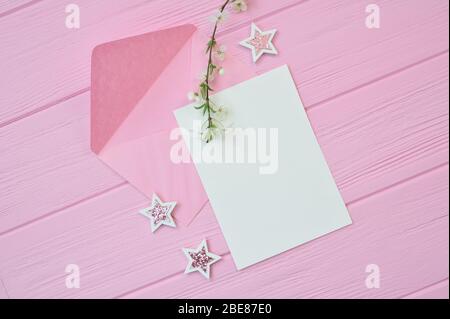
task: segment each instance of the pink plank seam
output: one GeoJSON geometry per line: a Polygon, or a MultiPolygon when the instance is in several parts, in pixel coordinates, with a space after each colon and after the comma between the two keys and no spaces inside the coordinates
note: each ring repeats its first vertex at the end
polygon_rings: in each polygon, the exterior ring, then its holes
{"type": "Polygon", "coordinates": [[[308,106],[306,105],[305,107],[307,110],[311,110],[335,99],[346,95],[373,84],[379,82],[388,78],[396,75],[413,68],[422,64],[440,57],[446,54],[450,51],[448,49],[443,51],[442,51],[430,56],[398,69],[379,77],[355,87],[331,97],[318,102],[308,106]]]}
{"type": "Polygon", "coordinates": [[[0,237],[14,232],[27,226],[29,226],[44,219],[48,218],[57,214],[65,210],[70,208],[84,203],[95,198],[105,194],[112,191],[116,190],[128,184],[128,182],[123,182],[104,190],[100,192],[95,193],[90,196],[81,199],[77,201],[43,215],[29,221],[23,224],[18,225],[1,233],[0,232],[0,237]]]}
{"type": "Polygon", "coordinates": [[[33,0],[29,2],[28,2],[14,8],[8,10],[2,13],[0,13],[0,18],[2,18],[10,15],[34,5],[44,0],[33,0]]]}
{"type": "Polygon", "coordinates": [[[373,192],[369,194],[365,195],[350,202],[346,203],[348,207],[349,206],[362,201],[369,198],[382,193],[398,186],[409,182],[415,179],[433,172],[442,168],[450,164],[448,163],[450,162],[445,162],[422,172],[420,172],[414,175],[402,180],[373,192]]]}
{"type": "Polygon", "coordinates": [[[428,289],[439,285],[444,283],[450,279],[448,277],[444,279],[437,282],[431,284],[413,292],[407,294],[403,296],[399,297],[399,299],[405,299],[415,295],[419,294],[424,291],[428,289]]]}
{"type": "Polygon", "coordinates": [[[15,118],[13,118],[2,123],[0,123],[0,129],[6,126],[19,121],[27,118],[42,111],[44,111],[58,105],[59,104],[78,96],[87,92],[90,90],[90,86],[86,88],[82,89],[71,94],[51,102],[44,105],[38,108],[27,113],[21,115],[15,118]]]}

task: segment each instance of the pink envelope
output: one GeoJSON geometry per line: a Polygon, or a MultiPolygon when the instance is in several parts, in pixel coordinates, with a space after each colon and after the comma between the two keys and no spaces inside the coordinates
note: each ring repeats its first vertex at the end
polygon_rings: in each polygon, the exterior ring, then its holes
{"type": "MultiPolygon", "coordinates": [[[[205,54],[207,39],[199,35],[195,26],[185,25],[168,29],[149,33],[100,45],[95,48],[92,55],[91,78],[91,147],[99,158],[149,198],[149,204],[153,193],[158,194],[163,201],[178,201],[174,216],[177,222],[183,224],[189,223],[198,213],[208,200],[194,164],[174,164],[170,158],[170,149],[176,142],[169,139],[171,130],[178,127],[172,111],[188,104],[187,93],[197,87],[202,70],[206,69],[207,58],[205,54]]],[[[255,75],[250,66],[233,59],[230,51],[224,63],[226,75],[218,78],[213,86],[216,91],[251,78],[255,75]]]]}

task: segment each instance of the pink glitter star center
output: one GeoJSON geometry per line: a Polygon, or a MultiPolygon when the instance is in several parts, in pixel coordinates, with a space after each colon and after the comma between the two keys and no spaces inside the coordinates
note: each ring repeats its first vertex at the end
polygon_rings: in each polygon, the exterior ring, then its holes
{"type": "Polygon", "coordinates": [[[269,42],[270,44],[270,34],[264,35],[258,32],[256,32],[255,37],[249,41],[247,42],[251,45],[256,49],[258,55],[262,50],[266,49],[270,49],[269,42]]]}
{"type": "Polygon", "coordinates": [[[214,259],[209,256],[208,256],[204,247],[203,247],[200,252],[190,253],[189,254],[192,259],[192,263],[191,266],[195,268],[199,268],[206,272],[208,264],[214,259]]]}
{"type": "Polygon", "coordinates": [[[156,225],[162,221],[165,221],[167,218],[167,214],[169,209],[170,208],[161,206],[159,203],[156,203],[154,207],[151,212],[151,215],[154,220],[154,224],[156,225]]]}

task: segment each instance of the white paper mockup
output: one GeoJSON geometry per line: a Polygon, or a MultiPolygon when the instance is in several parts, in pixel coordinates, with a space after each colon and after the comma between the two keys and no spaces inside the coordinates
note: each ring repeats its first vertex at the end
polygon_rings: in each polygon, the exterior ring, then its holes
{"type": "MultiPolygon", "coordinates": [[[[228,245],[237,268],[242,269],[350,224],[351,220],[309,122],[292,77],[286,65],[215,94],[212,99],[217,106],[223,106],[228,109],[227,122],[231,129],[222,137],[218,137],[208,144],[200,141],[199,132],[201,124],[206,119],[191,104],[174,112],[183,134],[185,144],[192,157],[183,155],[183,161],[193,160],[228,245]]],[[[183,151],[175,147],[172,154],[174,158],[183,151]]],[[[175,145],[177,136],[173,135],[175,145]]]]}

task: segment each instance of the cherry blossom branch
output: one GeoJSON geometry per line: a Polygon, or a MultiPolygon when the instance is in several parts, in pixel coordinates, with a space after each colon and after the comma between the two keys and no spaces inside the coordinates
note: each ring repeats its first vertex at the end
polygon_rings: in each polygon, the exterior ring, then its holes
{"type": "Polygon", "coordinates": [[[224,4],[217,10],[213,17],[214,29],[211,37],[207,45],[206,53],[208,56],[208,62],[204,77],[199,87],[199,93],[189,93],[189,99],[202,103],[194,108],[201,111],[201,112],[208,117],[202,126],[202,139],[207,143],[214,139],[214,137],[222,133],[223,129],[223,126],[220,121],[224,116],[225,111],[223,107],[216,107],[212,101],[211,102],[210,94],[213,90],[211,87],[211,82],[213,81],[216,74],[223,75],[225,70],[214,62],[215,56],[219,60],[223,60],[225,53],[225,46],[220,46],[219,48],[216,38],[218,27],[220,23],[224,22],[228,14],[226,10],[227,6],[231,4],[236,12],[247,11],[247,5],[246,0],[226,0],[224,4]]]}
{"type": "MultiPolygon", "coordinates": [[[[215,23],[213,33],[210,42],[208,43],[207,52],[209,51],[209,57],[208,61],[207,72],[205,81],[206,91],[206,98],[205,98],[208,115],[208,129],[213,128],[211,113],[211,108],[209,94],[212,90],[209,86],[209,80],[211,75],[214,72],[215,66],[212,62],[212,57],[213,49],[217,43],[216,38],[217,28],[218,30],[219,18],[215,23]]],[[[229,4],[230,0],[227,0],[220,9],[220,12],[222,15],[227,5],[229,4]]],[[[207,144],[210,141],[208,136],[206,140],[207,144]]]]}

